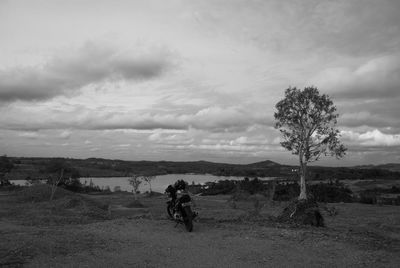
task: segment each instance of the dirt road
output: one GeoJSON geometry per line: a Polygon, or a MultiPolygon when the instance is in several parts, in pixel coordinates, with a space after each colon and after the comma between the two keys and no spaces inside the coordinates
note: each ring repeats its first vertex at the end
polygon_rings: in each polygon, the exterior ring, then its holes
{"type": "Polygon", "coordinates": [[[2,232],[14,232],[14,239],[20,239],[26,243],[31,243],[31,252],[35,256],[24,266],[29,267],[296,267],[398,267],[400,259],[398,254],[385,250],[373,249],[345,241],[343,237],[327,234],[326,230],[319,231],[312,228],[303,230],[241,225],[235,224],[216,224],[197,223],[195,231],[191,233],[186,232],[182,226],[174,228],[172,222],[165,220],[151,220],[147,219],[137,220],[120,219],[109,221],[79,226],[53,227],[47,228],[25,227],[12,230],[11,226],[2,225],[2,232]]]}
{"type": "Polygon", "coordinates": [[[368,221],[358,218],[355,211],[360,210],[359,204],[338,204],[339,215],[327,219],[328,228],[296,228],[268,222],[241,222],[230,219],[225,215],[231,215],[233,210],[240,214],[240,209],[230,210],[214,200],[200,200],[199,209],[202,216],[196,223],[193,233],[186,232],[183,226],[174,227],[174,223],[163,216],[164,211],[163,202],[158,198],[144,200],[149,210],[142,217],[138,214],[132,213],[132,217],[117,217],[113,219],[85,224],[71,224],[51,226],[30,226],[3,216],[0,221],[0,232],[1,238],[0,247],[4,265],[8,259],[10,265],[28,267],[400,267],[400,240],[395,235],[398,231],[399,216],[394,214],[396,207],[380,207],[379,214],[375,213],[376,207],[364,206],[361,212],[364,217],[376,216],[368,221]],[[4,254],[8,254],[10,258],[4,258],[4,254]],[[365,227],[360,222],[366,222],[365,227]]]}

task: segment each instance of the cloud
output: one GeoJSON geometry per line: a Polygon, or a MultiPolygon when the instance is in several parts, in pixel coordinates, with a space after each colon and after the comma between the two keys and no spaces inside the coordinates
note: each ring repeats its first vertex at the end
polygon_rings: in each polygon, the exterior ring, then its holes
{"type": "Polygon", "coordinates": [[[37,132],[31,131],[27,131],[29,132],[23,132],[18,134],[19,138],[20,137],[31,139],[36,139],[44,137],[45,136],[37,132]]]}
{"type": "MultiPolygon", "coordinates": [[[[153,159],[214,159],[217,155],[223,162],[227,155],[234,157],[281,155],[284,161],[292,154],[281,149],[279,131],[271,128],[275,103],[283,96],[283,90],[289,86],[317,85],[324,93],[331,95],[340,115],[338,125],[348,131],[342,138],[354,148],[360,148],[365,151],[375,148],[394,149],[384,144],[397,144],[397,136],[400,132],[398,115],[400,67],[398,13],[399,2],[394,0],[315,1],[279,0],[222,1],[193,1],[146,4],[127,2],[120,5],[100,5],[97,9],[79,8],[72,4],[40,5],[12,4],[2,21],[7,38],[1,42],[0,85],[0,133],[9,133],[10,142],[1,146],[13,154],[50,155],[61,153],[69,156],[88,157],[93,156],[153,159]],[[87,44],[78,49],[68,50],[86,41],[88,34],[98,41],[87,44]],[[149,43],[165,44],[171,51],[162,47],[148,47],[149,43]],[[41,148],[44,141],[52,142],[53,147],[41,148]],[[12,10],[20,10],[16,17],[12,10]],[[41,133],[45,138],[36,137],[41,133]]],[[[8,140],[1,134],[0,139],[8,140]]]]}
{"type": "Polygon", "coordinates": [[[117,144],[116,147],[122,148],[126,148],[131,147],[131,144],[117,144]]]}
{"type": "Polygon", "coordinates": [[[343,139],[355,144],[363,146],[382,146],[386,147],[391,146],[400,146],[400,134],[383,134],[380,130],[376,129],[374,130],[361,133],[353,131],[342,131],[342,135],[343,139]]]}
{"type": "Polygon", "coordinates": [[[398,128],[400,131],[400,123],[397,117],[397,113],[389,109],[385,111],[376,111],[371,107],[378,105],[375,103],[366,104],[358,103],[354,103],[353,108],[345,110],[350,110],[343,113],[339,118],[339,122],[340,126],[352,127],[356,127],[367,126],[373,128],[386,128],[384,127],[398,128]],[[367,104],[369,107],[369,112],[364,108],[367,104]],[[359,111],[352,111],[357,110],[359,111]]]}
{"type": "Polygon", "coordinates": [[[199,111],[192,113],[176,112],[152,113],[148,112],[144,113],[119,113],[107,114],[103,116],[98,116],[90,120],[86,120],[87,124],[79,126],[82,128],[95,129],[127,129],[146,130],[163,129],[186,130],[190,128],[213,131],[233,131],[235,132],[243,130],[256,123],[266,123],[256,114],[252,114],[236,107],[220,107],[212,106],[212,107],[200,109],[199,111]]]}
{"type": "Polygon", "coordinates": [[[72,136],[72,131],[70,130],[65,130],[61,132],[59,136],[61,138],[66,139],[70,138],[71,134],[72,136]]]}
{"type": "Polygon", "coordinates": [[[371,99],[382,98],[386,99],[396,97],[400,97],[400,54],[394,54],[380,57],[376,57],[360,64],[356,68],[344,67],[327,68],[311,79],[312,83],[331,92],[332,96],[338,99],[371,99]]]}
{"type": "Polygon", "coordinates": [[[302,57],[308,52],[314,54],[324,51],[333,51],[346,55],[368,55],[380,53],[384,50],[396,51],[399,44],[400,28],[395,26],[398,22],[398,11],[400,7],[399,2],[394,0],[383,0],[378,2],[371,0],[358,0],[348,1],[344,0],[330,1],[282,1],[278,0],[262,1],[253,1],[204,1],[193,3],[195,11],[189,17],[199,25],[198,29],[216,36],[225,35],[230,38],[249,41],[262,49],[288,53],[295,52],[302,52],[302,57]],[[268,30],[264,29],[268,24],[268,30]]]}
{"type": "Polygon", "coordinates": [[[169,52],[162,48],[144,49],[139,48],[138,51],[121,51],[108,47],[102,47],[89,42],[79,49],[61,56],[55,56],[43,65],[0,70],[0,101],[31,100],[44,100],[52,98],[59,95],[68,95],[76,92],[83,87],[91,84],[95,84],[107,81],[132,80],[147,80],[161,76],[171,65],[169,52]]]}
{"type": "Polygon", "coordinates": [[[338,121],[340,125],[351,127],[356,127],[365,125],[373,128],[392,127],[399,128],[400,124],[398,118],[398,104],[400,100],[400,54],[389,55],[376,57],[359,62],[354,59],[348,65],[354,67],[337,67],[324,69],[311,79],[308,83],[316,85],[324,92],[331,96],[341,115],[338,121]],[[359,63],[354,65],[354,61],[359,63]]]}
{"type": "Polygon", "coordinates": [[[196,111],[182,111],[176,110],[168,111],[162,111],[134,110],[128,107],[124,107],[121,112],[116,107],[89,108],[80,106],[70,107],[66,110],[61,107],[49,111],[47,107],[43,108],[41,106],[33,107],[22,107],[18,104],[3,108],[4,114],[0,119],[0,123],[3,129],[33,131],[31,130],[52,129],[57,129],[64,130],[60,137],[68,138],[68,137],[74,129],[89,130],[111,130],[115,129],[138,130],[153,130],[157,129],[172,130],[180,130],[184,131],[192,128],[214,132],[239,132],[244,131],[250,128],[257,128],[256,125],[267,126],[271,122],[265,118],[265,114],[235,106],[222,107],[218,106],[211,106],[207,108],[201,108],[196,111]]]}

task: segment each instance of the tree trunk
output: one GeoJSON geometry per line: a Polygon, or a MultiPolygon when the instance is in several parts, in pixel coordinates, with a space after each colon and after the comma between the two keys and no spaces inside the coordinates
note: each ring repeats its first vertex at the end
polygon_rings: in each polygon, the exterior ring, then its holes
{"type": "Polygon", "coordinates": [[[307,200],[306,182],[306,173],[307,167],[305,162],[304,164],[301,160],[300,165],[300,194],[298,198],[300,200],[307,200]]]}

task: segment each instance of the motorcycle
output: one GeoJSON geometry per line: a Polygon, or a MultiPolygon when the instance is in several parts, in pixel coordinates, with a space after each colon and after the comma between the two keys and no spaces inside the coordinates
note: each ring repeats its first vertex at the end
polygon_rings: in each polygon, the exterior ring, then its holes
{"type": "Polygon", "coordinates": [[[197,215],[197,213],[194,213],[191,208],[191,199],[189,195],[188,194],[184,194],[179,198],[172,198],[171,200],[167,201],[167,212],[170,218],[174,220],[176,223],[175,227],[179,225],[180,224],[184,224],[186,229],[188,232],[192,232],[193,228],[193,220],[197,215]]]}

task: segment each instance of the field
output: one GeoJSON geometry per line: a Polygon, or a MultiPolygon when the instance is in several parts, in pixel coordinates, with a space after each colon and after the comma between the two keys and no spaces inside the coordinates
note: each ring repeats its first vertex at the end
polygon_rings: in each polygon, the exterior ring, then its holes
{"type": "Polygon", "coordinates": [[[194,224],[194,231],[188,234],[182,225],[175,227],[175,223],[167,219],[165,208],[166,197],[162,195],[139,196],[144,208],[128,208],[133,199],[132,195],[124,192],[109,194],[81,195],[65,192],[60,189],[56,199],[50,202],[40,195],[25,191],[24,193],[0,192],[0,266],[11,267],[295,267],[400,267],[400,206],[382,206],[353,203],[321,204],[327,227],[323,228],[294,226],[277,222],[276,217],[285,206],[285,202],[264,203],[258,214],[254,210],[253,201],[237,201],[234,206],[227,196],[200,196],[196,198],[196,209],[199,213],[199,218],[194,224]]]}

